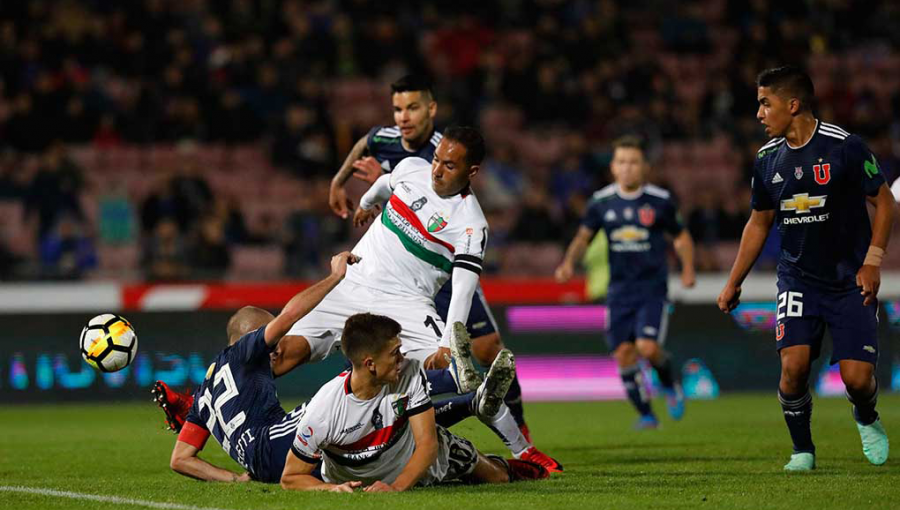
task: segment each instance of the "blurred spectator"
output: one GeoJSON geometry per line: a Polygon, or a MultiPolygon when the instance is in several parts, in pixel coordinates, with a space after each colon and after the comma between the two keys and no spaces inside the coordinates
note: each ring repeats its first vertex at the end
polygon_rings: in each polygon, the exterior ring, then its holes
{"type": "Polygon", "coordinates": [[[83,186],[83,177],[81,169],[67,156],[65,145],[59,143],[55,143],[44,152],[40,167],[30,184],[27,194],[26,203],[26,213],[29,217],[33,215],[37,215],[37,226],[38,238],[43,238],[57,223],[62,215],[70,215],[80,220],[83,219],[79,196],[83,186]]]}
{"type": "Polygon", "coordinates": [[[191,275],[194,278],[208,279],[213,280],[222,278],[229,267],[231,259],[225,234],[224,221],[211,213],[200,220],[194,241],[191,247],[190,255],[191,275]]]}
{"type": "Polygon", "coordinates": [[[142,265],[145,277],[149,281],[169,281],[185,279],[189,274],[189,269],[187,263],[187,252],[183,238],[179,231],[178,225],[174,219],[165,216],[155,225],[151,234],[144,240],[142,254],[142,265]]]}
{"type": "Polygon", "coordinates": [[[135,217],[134,208],[123,184],[118,180],[112,180],[106,188],[106,192],[99,198],[99,213],[98,217],[99,237],[102,243],[110,245],[126,245],[135,241],[135,217]]]}
{"type": "Polygon", "coordinates": [[[97,266],[97,258],[94,246],[90,236],[85,234],[82,227],[76,219],[68,215],[60,217],[54,229],[47,232],[40,240],[41,275],[46,279],[67,280],[79,279],[84,276],[87,271],[97,266]]]}

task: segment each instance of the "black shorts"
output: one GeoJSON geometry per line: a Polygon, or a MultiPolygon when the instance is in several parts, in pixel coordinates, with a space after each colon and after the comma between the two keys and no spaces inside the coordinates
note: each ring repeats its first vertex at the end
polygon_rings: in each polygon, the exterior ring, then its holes
{"type": "Polygon", "coordinates": [[[878,301],[868,306],[863,305],[864,300],[858,288],[845,291],[827,291],[810,285],[795,277],[780,275],[778,282],[776,337],[776,347],[778,351],[786,347],[798,345],[810,345],[812,359],[819,358],[826,325],[831,334],[833,346],[831,365],[845,359],[865,361],[876,365],[878,357],[877,327],[878,321],[878,301]]]}
{"type": "MultiPolygon", "coordinates": [[[[473,296],[471,307],[466,325],[470,336],[476,338],[500,331],[488,305],[481,287],[479,283],[473,296]]],[[[435,298],[435,306],[440,317],[446,324],[448,311],[451,297],[452,284],[452,280],[447,282],[440,290],[435,298]]]]}

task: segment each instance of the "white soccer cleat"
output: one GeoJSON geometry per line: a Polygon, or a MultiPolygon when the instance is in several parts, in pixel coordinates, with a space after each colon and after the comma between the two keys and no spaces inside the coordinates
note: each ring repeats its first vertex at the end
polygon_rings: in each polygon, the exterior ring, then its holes
{"type": "Polygon", "coordinates": [[[487,376],[477,390],[475,399],[476,407],[476,414],[483,419],[490,419],[497,415],[516,373],[514,356],[510,350],[504,348],[498,354],[491,366],[487,376]]]}
{"type": "Polygon", "coordinates": [[[885,463],[889,455],[889,441],[880,419],[878,419],[870,425],[861,425],[857,422],[857,426],[861,437],[863,453],[872,465],[881,465],[885,463]]]}
{"type": "Polygon", "coordinates": [[[451,357],[449,361],[449,370],[451,375],[456,383],[458,394],[464,394],[476,391],[482,383],[482,377],[476,369],[472,360],[472,355],[471,340],[466,328],[462,322],[457,322],[451,325],[450,344],[451,357]]]}

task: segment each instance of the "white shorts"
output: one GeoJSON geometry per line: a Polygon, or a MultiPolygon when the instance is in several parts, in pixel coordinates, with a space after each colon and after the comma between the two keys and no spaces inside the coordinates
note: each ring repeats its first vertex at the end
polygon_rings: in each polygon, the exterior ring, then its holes
{"type": "Polygon", "coordinates": [[[411,299],[380,292],[374,289],[358,285],[347,280],[343,280],[308,314],[293,325],[287,335],[302,336],[306,338],[310,347],[310,363],[324,360],[332,351],[340,348],[340,339],[346,320],[353,315],[366,312],[390,317],[401,325],[401,351],[405,357],[422,362],[438,349],[444,325],[432,302],[425,299],[411,299]]]}

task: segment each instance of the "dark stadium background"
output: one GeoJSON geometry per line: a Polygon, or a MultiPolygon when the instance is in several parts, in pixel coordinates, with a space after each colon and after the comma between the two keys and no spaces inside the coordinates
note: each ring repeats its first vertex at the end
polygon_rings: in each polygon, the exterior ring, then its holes
{"type": "MultiPolygon", "coordinates": [[[[66,389],[86,382],[76,344],[81,325],[98,312],[121,311],[136,324],[142,351],[155,361],[152,376],[191,369],[191,352],[204,362],[221,343],[228,310],[245,303],[213,297],[243,282],[273,286],[301,284],[322,276],[330,254],[350,247],[360,233],[329,212],[327,183],[354,142],[375,124],[392,124],[389,82],[412,71],[434,80],[439,130],[456,122],[480,126],[488,141],[488,158],[474,186],[492,227],[484,279],[508,345],[524,356],[605,355],[601,329],[568,328],[563,310],[558,331],[514,332],[506,326],[510,307],[586,303],[582,282],[561,289],[549,282],[591,193],[608,182],[609,142],[622,134],[638,134],[647,141],[655,183],[673,190],[697,246],[700,289],[677,293],[668,344],[679,362],[698,357],[710,367],[724,390],[773,389],[778,373],[771,331],[748,331],[711,304],[731,263],[749,207],[749,171],[764,135],[755,119],[755,75],[764,68],[793,62],[809,70],[817,87],[819,117],[865,137],[890,181],[900,172],[900,5],[890,1],[813,0],[790,2],[707,0],[681,1],[304,1],[246,0],[46,1],[0,2],[0,328],[0,402],[144,396],[135,366],[119,388],[94,375],[84,390],[66,389]],[[521,303],[496,290],[510,285],[524,293],[547,292],[521,303]]],[[[900,288],[900,249],[888,249],[883,285],[882,386],[888,388],[900,354],[900,340],[892,329],[900,288]]],[[[283,381],[282,392],[309,393],[341,364],[335,357],[283,381]]],[[[775,252],[769,249],[759,262],[752,301],[771,301],[775,252]]]]}

